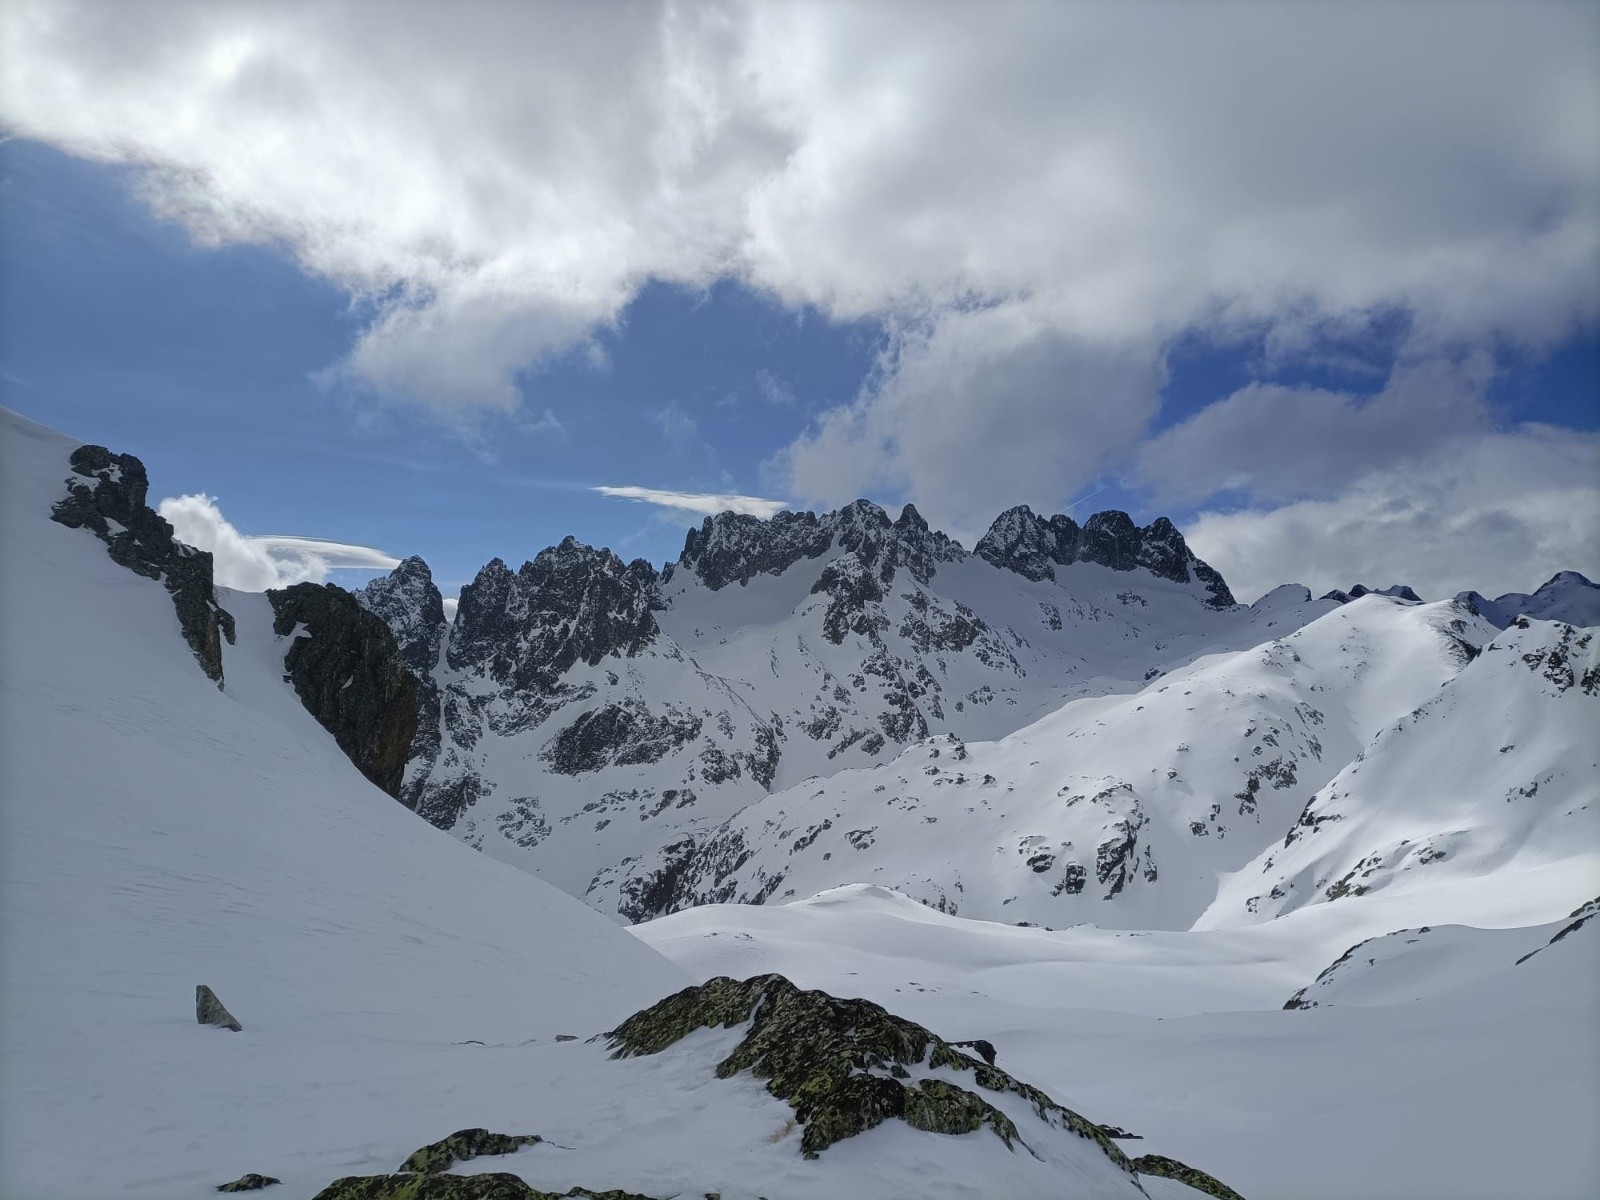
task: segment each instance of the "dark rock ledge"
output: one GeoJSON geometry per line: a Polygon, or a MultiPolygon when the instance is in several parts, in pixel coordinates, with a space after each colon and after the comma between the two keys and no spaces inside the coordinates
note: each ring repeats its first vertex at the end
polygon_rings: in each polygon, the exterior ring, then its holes
{"type": "Polygon", "coordinates": [[[172,598],[182,632],[205,674],[221,686],[223,679],[221,641],[235,642],[234,618],[215,602],[212,554],[177,542],[171,525],[147,505],[148,479],[144,465],[136,456],[114,453],[99,445],[83,445],[71,453],[68,463],[75,474],[66,479],[68,495],[52,507],[52,519],[71,528],[87,528],[104,542],[112,560],[142,576],[162,582],[172,598]]]}

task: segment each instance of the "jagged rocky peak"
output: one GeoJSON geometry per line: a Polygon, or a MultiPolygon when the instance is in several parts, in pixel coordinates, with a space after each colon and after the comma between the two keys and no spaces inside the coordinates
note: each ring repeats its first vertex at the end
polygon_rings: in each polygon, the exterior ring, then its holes
{"type": "Polygon", "coordinates": [[[1069,516],[1038,517],[1028,505],[1018,505],[1001,513],[975,547],[975,553],[995,566],[1010,570],[1036,582],[1055,578],[1055,565],[1066,565],[1076,560],[1080,533],[1077,523],[1069,516]]]}
{"type": "Polygon", "coordinates": [[[706,518],[698,529],[690,530],[677,563],[669,566],[662,580],[670,579],[676,568],[691,572],[711,590],[748,582],[758,574],[779,575],[803,560],[822,558],[831,551],[855,553],[868,571],[891,573],[903,565],[925,584],[939,562],[958,560],[966,555],[960,545],[944,534],[931,529],[913,505],[906,505],[898,519],[892,522],[883,507],[861,498],[838,510],[825,513],[783,511],[768,519],[729,512],[706,518]]]}
{"type": "Polygon", "coordinates": [[[635,656],[655,637],[658,577],[654,568],[641,558],[625,565],[611,550],[590,548],[570,536],[542,552],[513,575],[501,559],[492,559],[462,591],[446,654],[451,667],[484,669],[499,682],[545,691],[553,686],[561,674],[580,661],[596,666],[606,656],[635,656]]]}
{"type": "Polygon", "coordinates": [[[431,673],[437,662],[446,627],[443,599],[426,562],[418,556],[411,556],[402,561],[388,576],[375,579],[353,594],[360,605],[384,620],[394,634],[402,657],[413,672],[420,676],[431,673]]]}
{"type": "Polygon", "coordinates": [[[67,496],[52,507],[52,519],[71,528],[88,528],[103,541],[112,560],[138,574],[163,583],[170,592],[183,635],[206,675],[221,685],[223,681],[222,642],[234,643],[234,618],[217,604],[214,591],[212,554],[177,542],[171,525],[147,504],[148,478],[142,461],[130,454],[114,454],[102,445],[82,445],[68,457],[73,475],[66,477],[67,496]]]}
{"type": "Polygon", "coordinates": [[[975,552],[991,564],[1037,581],[1056,578],[1056,568],[1079,562],[1092,563],[1120,571],[1146,570],[1158,577],[1182,584],[1199,580],[1210,594],[1208,606],[1227,609],[1235,602],[1221,575],[1193,554],[1182,535],[1169,519],[1163,516],[1141,529],[1125,511],[1109,510],[1094,514],[1080,527],[1071,517],[1059,514],[1047,518],[1036,515],[1026,504],[1002,512],[975,548],[975,552]]]}

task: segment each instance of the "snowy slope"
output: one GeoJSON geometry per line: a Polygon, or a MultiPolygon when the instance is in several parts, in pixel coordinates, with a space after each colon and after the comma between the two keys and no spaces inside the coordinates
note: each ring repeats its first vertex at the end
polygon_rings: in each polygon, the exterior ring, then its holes
{"type": "Polygon", "coordinates": [[[1131,694],[1079,700],[995,743],[929,738],[883,766],[808,781],[749,806],[704,842],[673,879],[673,907],[709,902],[782,900],[857,881],[889,886],[941,909],[989,919],[1060,926],[1087,919],[1124,928],[1187,928],[1214,901],[1220,881],[1284,838],[1310,798],[1386,724],[1430,698],[1496,630],[1455,601],[1421,605],[1370,594],[1276,640],[1243,652],[1208,656],[1131,694]]]}
{"type": "Polygon", "coordinates": [[[1201,924],[1226,925],[1371,892],[1455,886],[1505,890],[1520,875],[1565,879],[1568,908],[1600,891],[1600,742],[1600,633],[1559,623],[1518,619],[1434,697],[1380,732],[1365,750],[1314,796],[1284,840],[1228,882],[1201,924]]]}
{"type": "Polygon", "coordinates": [[[1600,1125],[1600,956],[1595,922],[1551,944],[1570,921],[1549,922],[1561,889],[1542,890],[1535,879],[1513,897],[1434,891],[1362,896],[1245,928],[1200,933],[1025,929],[946,915],[884,889],[852,886],[781,906],[710,905],[635,926],[631,931],[699,976],[779,970],[804,985],[858,992],[959,1037],[988,1037],[998,1050],[998,1063],[1096,1118],[1141,1136],[1120,1144],[1129,1154],[1168,1154],[1221,1177],[1247,1197],[1299,1200],[1376,1196],[1404,1200],[1576,1200],[1593,1194],[1600,1170],[1593,1130],[1600,1125]],[[1338,998],[1312,1011],[1285,1011],[1282,1004],[1353,946],[1373,937],[1394,943],[1386,970],[1344,982],[1338,998]],[[1453,927],[1435,946],[1383,935],[1453,913],[1484,928],[1453,927]]]}
{"type": "Polygon", "coordinates": [[[747,1073],[718,1079],[714,1068],[740,1030],[703,1031],[651,1056],[613,1062],[606,1043],[581,1041],[690,982],[683,972],[580,902],[433,829],[362,778],[281,677],[290,636],[275,637],[266,597],[219,592],[237,627],[221,690],[198,669],[162,585],[115,564],[93,535],[49,521],[74,443],[7,414],[0,421],[0,662],[0,964],[0,1195],[26,1200],[120,1196],[196,1200],[249,1171],[282,1179],[270,1196],[306,1200],[340,1175],[390,1173],[415,1148],[471,1125],[547,1139],[513,1155],[465,1163],[463,1174],[508,1170],[547,1190],[623,1188],[658,1197],[719,1191],[724,1197],[1071,1195],[1138,1200],[1139,1184],[1090,1138],[1042,1128],[1026,1103],[996,1098],[1035,1150],[1011,1149],[986,1129],[951,1137],[890,1121],[807,1160],[799,1154],[792,1110],[747,1073]],[[194,1023],[195,984],[210,984],[244,1026],[238,1034],[194,1023]]]}

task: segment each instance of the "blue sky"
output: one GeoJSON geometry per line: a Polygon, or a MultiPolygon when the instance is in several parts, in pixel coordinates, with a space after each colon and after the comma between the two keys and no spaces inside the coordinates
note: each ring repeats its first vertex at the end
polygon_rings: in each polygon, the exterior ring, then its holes
{"type": "MultiPolygon", "coordinates": [[[[328,72],[305,67],[260,6],[176,7],[170,28],[127,33],[112,6],[86,6],[68,29],[21,5],[0,113],[0,369],[5,404],[39,421],[145,458],[156,497],[206,493],[240,533],[305,535],[427,559],[450,591],[496,554],[516,564],[567,534],[659,563],[675,556],[696,513],[597,494],[597,486],[740,494],[818,508],[864,494],[892,508],[909,499],[968,542],[1006,504],[1172,515],[1247,596],[1284,577],[1327,586],[1407,572],[1422,588],[1532,586],[1546,569],[1593,569],[1600,368],[1593,203],[1600,174],[1583,122],[1527,159],[1527,133],[1544,114],[1519,91],[1513,116],[1472,74],[1487,55],[1511,73],[1557,74],[1593,90],[1594,54],[1569,44],[1594,21],[1583,6],[1555,6],[1527,21],[1508,5],[1441,48],[1426,24],[1384,30],[1433,56],[1373,63],[1370,114],[1296,95],[1225,138],[1207,117],[1233,111],[1228,20],[1266,25],[1245,5],[1195,35],[1216,39],[1223,62],[1192,62],[1193,85],[1164,107],[1155,83],[1118,108],[1115,80],[1066,93],[1031,42],[1143,38],[1142,28],[1033,29],[1021,8],[984,57],[922,31],[904,59],[787,79],[783,105],[727,71],[724,29],[660,41],[665,16],[641,4],[621,31],[551,6],[522,35],[557,45],[542,77],[508,59],[500,80],[491,43],[518,38],[465,20],[442,39],[426,7],[396,23],[420,72],[465,91],[450,112],[359,103],[389,86],[355,18],[306,30],[328,72]],[[628,114],[671,110],[677,93],[616,96],[617,77],[583,67],[633,55],[646,66],[688,38],[696,84],[687,162],[661,166],[670,120],[636,145],[628,114]],[[1169,136],[1177,147],[1208,136],[1215,161],[1184,164],[1179,150],[1144,164],[1084,157],[1169,136]],[[501,124],[567,101],[531,148],[501,124]],[[128,37],[157,39],[179,68],[155,74],[128,37]],[[1065,117],[1087,125],[1081,154],[1055,160],[1065,117]],[[951,112],[965,94],[985,117],[966,144],[951,112]],[[859,98],[888,92],[898,108],[884,131],[859,98]],[[991,56],[1021,84],[989,105],[991,56]],[[1014,130],[1011,160],[985,161],[996,129],[1014,130]],[[214,45],[257,47],[216,76],[214,45]],[[1339,154],[1318,194],[1287,194],[1339,154]],[[333,129],[358,121],[366,162],[333,129]]],[[[1371,27],[1269,29],[1289,47],[1276,87],[1322,69],[1339,78],[1339,39],[1365,46],[1371,27]]],[[[825,61],[896,5],[797,7],[793,30],[825,61]]],[[[744,63],[771,49],[770,17],[731,5],[744,63]]]]}

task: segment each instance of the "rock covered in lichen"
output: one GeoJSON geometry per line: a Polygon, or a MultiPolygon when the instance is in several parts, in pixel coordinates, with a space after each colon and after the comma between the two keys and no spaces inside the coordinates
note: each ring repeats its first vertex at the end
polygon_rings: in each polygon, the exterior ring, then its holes
{"type": "Polygon", "coordinates": [[[242,1026],[222,1003],[209,986],[202,984],[196,986],[196,1015],[198,1023],[204,1025],[214,1025],[237,1032],[242,1030],[242,1026]]]}
{"type": "Polygon", "coordinates": [[[458,1161],[466,1161],[480,1156],[510,1154],[525,1146],[537,1144],[543,1140],[538,1134],[512,1135],[493,1133],[484,1128],[476,1127],[461,1130],[415,1151],[398,1168],[404,1172],[433,1173],[445,1172],[458,1161]]]}
{"type": "Polygon", "coordinates": [[[770,1094],[790,1104],[804,1128],[800,1150],[812,1158],[834,1143],[896,1118],[919,1130],[949,1134],[971,1133],[986,1127],[1009,1148],[1027,1144],[1012,1119],[983,1096],[945,1078],[912,1078],[912,1070],[970,1072],[975,1086],[990,1093],[1008,1093],[1025,1100],[1041,1123],[1093,1141],[1120,1169],[1129,1170],[1126,1157],[1096,1125],[993,1066],[967,1054],[922,1027],[863,999],[840,999],[819,991],[803,991],[780,975],[768,974],[740,982],[723,976],[683,990],[638,1013],[607,1035],[615,1058],[658,1053],[697,1029],[749,1025],[741,1042],[715,1068],[720,1079],[745,1071],[764,1081],[770,1094]]]}
{"type": "Polygon", "coordinates": [[[509,1172],[473,1175],[431,1174],[402,1174],[345,1177],[334,1181],[316,1195],[313,1200],[664,1200],[660,1198],[619,1190],[595,1191],[581,1186],[562,1192],[537,1190],[509,1172]]]}
{"type": "Polygon", "coordinates": [[[1171,1158],[1158,1155],[1145,1155],[1133,1160],[1132,1166],[1138,1174],[1172,1179],[1218,1200],[1245,1200],[1241,1195],[1214,1177],[1171,1158]]]}

